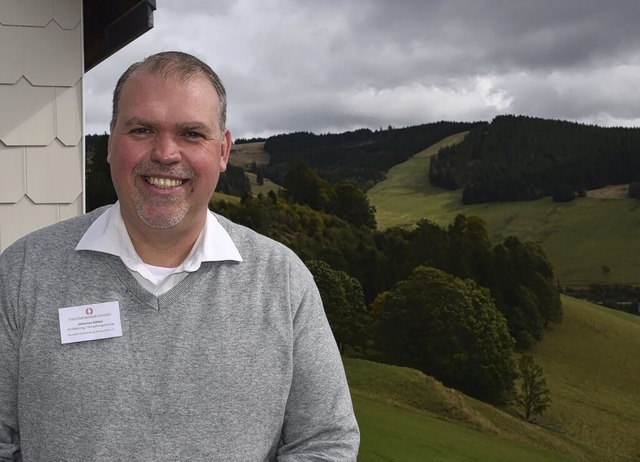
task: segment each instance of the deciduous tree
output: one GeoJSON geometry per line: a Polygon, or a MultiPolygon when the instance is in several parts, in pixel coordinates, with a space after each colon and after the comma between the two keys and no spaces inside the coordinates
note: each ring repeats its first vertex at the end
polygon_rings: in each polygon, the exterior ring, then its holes
{"type": "Polygon", "coordinates": [[[521,379],[519,391],[517,397],[517,403],[523,407],[526,420],[534,420],[536,416],[541,415],[550,406],[550,391],[547,386],[546,380],[543,376],[543,371],[542,367],[535,363],[531,355],[522,355],[518,362],[518,365],[521,379]]]}
{"type": "Polygon", "coordinates": [[[326,262],[319,260],[313,260],[306,263],[309,269],[313,275],[319,290],[327,317],[337,343],[342,353],[347,345],[365,348],[369,332],[370,318],[364,299],[362,288],[358,280],[341,271],[334,270],[326,262]]]}
{"type": "Polygon", "coordinates": [[[469,279],[464,280],[434,268],[421,266],[416,268],[408,279],[400,282],[391,290],[385,293],[382,300],[375,301],[377,346],[395,363],[417,368],[451,386],[479,399],[495,403],[504,403],[513,397],[516,366],[512,356],[514,342],[508,331],[505,319],[495,306],[487,289],[479,286],[469,279]]]}

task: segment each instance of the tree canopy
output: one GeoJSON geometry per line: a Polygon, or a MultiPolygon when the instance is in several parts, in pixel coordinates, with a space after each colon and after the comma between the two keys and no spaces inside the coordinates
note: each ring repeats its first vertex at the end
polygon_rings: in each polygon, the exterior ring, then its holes
{"type": "Polygon", "coordinates": [[[362,288],[358,280],[350,276],[343,271],[337,271],[333,269],[325,262],[321,260],[311,260],[306,264],[313,275],[321,296],[326,314],[336,340],[342,353],[347,345],[360,348],[366,348],[369,333],[370,321],[370,316],[364,300],[362,288]]]}
{"type": "Polygon", "coordinates": [[[513,396],[516,369],[512,356],[514,342],[508,331],[506,321],[495,305],[488,290],[469,279],[464,280],[434,268],[420,266],[415,268],[409,278],[400,282],[391,290],[381,295],[382,299],[375,302],[376,310],[376,345],[384,351],[394,363],[416,368],[439,379],[446,385],[454,387],[472,396],[494,403],[505,403],[513,396]]]}

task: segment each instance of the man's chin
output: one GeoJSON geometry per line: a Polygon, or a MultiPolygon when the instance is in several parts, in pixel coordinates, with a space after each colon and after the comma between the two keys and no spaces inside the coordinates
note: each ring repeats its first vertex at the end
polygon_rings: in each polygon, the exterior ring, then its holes
{"type": "Polygon", "coordinates": [[[143,210],[137,210],[139,217],[144,224],[150,228],[155,229],[170,229],[182,222],[186,215],[187,210],[180,210],[173,213],[153,213],[143,210]]]}

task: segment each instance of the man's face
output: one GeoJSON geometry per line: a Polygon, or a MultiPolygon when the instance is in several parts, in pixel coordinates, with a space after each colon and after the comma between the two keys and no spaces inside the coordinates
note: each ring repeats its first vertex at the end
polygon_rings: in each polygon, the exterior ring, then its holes
{"type": "Polygon", "coordinates": [[[137,229],[147,229],[142,224],[155,229],[203,227],[207,207],[220,175],[226,168],[232,138],[228,130],[222,133],[219,126],[219,98],[211,83],[204,77],[199,76],[183,82],[173,77],[162,78],[141,70],[129,78],[123,87],[118,105],[118,116],[109,138],[108,155],[113,183],[119,199],[123,218],[128,227],[133,226],[137,229]]]}

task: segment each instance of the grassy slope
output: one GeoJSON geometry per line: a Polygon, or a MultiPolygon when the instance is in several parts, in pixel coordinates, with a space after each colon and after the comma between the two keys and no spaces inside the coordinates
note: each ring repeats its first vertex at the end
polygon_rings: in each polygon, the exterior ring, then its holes
{"type": "Polygon", "coordinates": [[[222,200],[234,203],[240,203],[240,198],[236,196],[233,196],[218,192],[214,192],[211,199],[213,202],[222,200]]]}
{"type": "Polygon", "coordinates": [[[613,311],[570,298],[564,298],[565,322],[555,326],[533,352],[536,362],[542,366],[551,392],[552,404],[538,424],[534,425],[443,386],[435,380],[415,370],[355,359],[345,358],[345,365],[363,435],[360,461],[389,460],[568,460],[619,461],[630,460],[640,453],[640,439],[637,435],[637,423],[640,419],[640,405],[638,398],[640,387],[640,356],[635,353],[640,347],[640,318],[613,311]]]}
{"type": "Polygon", "coordinates": [[[487,435],[480,432],[417,412],[388,405],[356,395],[354,399],[354,406],[360,422],[362,433],[361,448],[358,460],[362,462],[391,461],[411,462],[436,461],[454,461],[485,462],[508,461],[531,462],[569,461],[573,459],[487,435]]]}
{"type": "MultiPolygon", "coordinates": [[[[552,405],[541,422],[549,431],[529,426],[525,433],[507,415],[462,396],[458,406],[447,405],[448,399],[435,397],[432,385],[428,386],[429,391],[412,391],[402,405],[414,407],[501,438],[586,460],[629,460],[640,457],[640,438],[637,428],[640,417],[640,377],[636,372],[640,367],[640,318],[564,297],[565,322],[553,326],[533,352],[536,361],[543,367],[552,395],[552,405]],[[416,395],[430,402],[428,406],[416,404],[416,395]],[[475,417],[463,409],[478,411],[475,417]],[[492,424],[483,428],[482,421],[492,424]]],[[[557,275],[563,284],[582,284],[588,282],[622,282],[640,285],[640,239],[636,238],[640,214],[638,201],[583,198],[567,204],[555,204],[549,199],[526,202],[461,206],[461,193],[431,187],[427,182],[430,158],[441,146],[460,141],[464,133],[446,139],[391,170],[387,179],[368,192],[371,203],[376,206],[379,226],[409,225],[424,217],[442,225],[449,224],[458,213],[483,216],[494,242],[512,234],[541,244],[553,264],[557,275]],[[611,273],[603,275],[602,264],[611,267],[611,273]]],[[[446,442],[436,448],[426,449],[433,460],[448,460],[439,456],[446,446],[446,442]]],[[[403,401],[389,391],[376,393],[379,401],[403,401]]],[[[356,410],[362,395],[371,397],[372,391],[364,392],[355,385],[356,410]]],[[[370,377],[362,389],[374,387],[376,380],[370,377]]],[[[363,431],[377,433],[365,423],[363,431]]],[[[394,460],[366,456],[368,460],[394,460]]],[[[354,373],[346,362],[350,380],[354,373]]],[[[376,438],[377,445],[385,438],[376,438]]],[[[363,445],[370,444],[363,437],[363,445]]],[[[393,388],[402,389],[406,384],[393,388]]]]}
{"type": "Polygon", "coordinates": [[[361,360],[345,358],[345,365],[362,434],[360,461],[389,460],[533,460],[543,461],[564,460],[579,460],[584,451],[543,429],[527,424],[444,386],[435,380],[415,370],[361,360]],[[495,458],[496,453],[502,455],[500,459],[495,458]],[[445,453],[450,459],[443,459],[445,453]]]}
{"type": "Polygon", "coordinates": [[[553,326],[541,343],[534,348],[534,357],[543,368],[552,393],[553,405],[545,416],[545,421],[569,435],[597,447],[640,457],[640,433],[637,428],[640,417],[640,356],[640,317],[600,307],[579,300],[563,297],[565,319],[562,324],[553,326]]]}
{"type": "Polygon", "coordinates": [[[277,193],[282,187],[274,183],[269,179],[265,178],[262,185],[258,185],[257,180],[257,175],[252,173],[246,173],[246,174],[250,181],[251,185],[251,191],[252,195],[257,196],[260,194],[266,195],[272,191],[277,193]]]}
{"type": "Polygon", "coordinates": [[[640,201],[628,199],[608,199],[580,198],[570,203],[558,204],[547,198],[536,201],[462,206],[460,191],[449,191],[428,185],[428,173],[430,158],[441,146],[457,142],[462,139],[463,133],[448,138],[414,156],[410,160],[391,169],[386,179],[367,192],[372,205],[376,206],[379,228],[411,224],[422,218],[427,218],[441,225],[450,224],[458,213],[481,216],[486,222],[491,238],[496,241],[512,235],[539,243],[553,264],[556,275],[563,285],[582,285],[591,282],[627,283],[640,286],[640,239],[635,238],[640,224],[640,201]],[[602,271],[603,264],[610,268],[610,272],[606,274],[602,271]]]}

